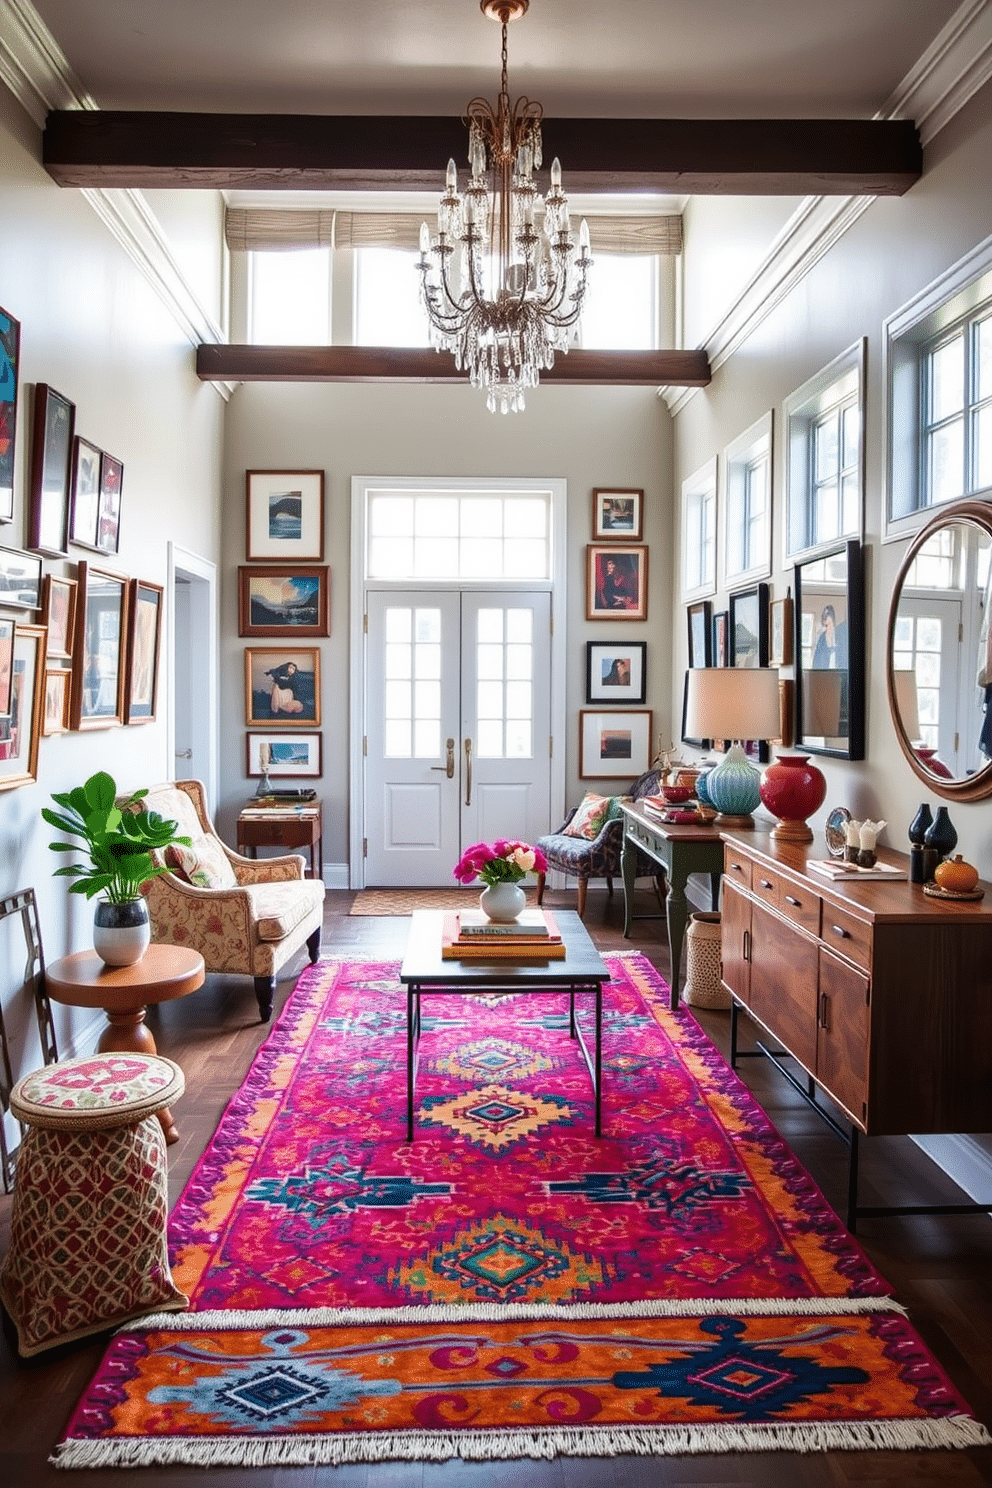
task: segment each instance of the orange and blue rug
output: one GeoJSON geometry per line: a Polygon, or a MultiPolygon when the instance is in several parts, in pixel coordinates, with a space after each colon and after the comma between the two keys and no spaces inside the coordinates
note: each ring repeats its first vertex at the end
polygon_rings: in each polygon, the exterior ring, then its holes
{"type": "Polygon", "coordinates": [[[992,1442],[889,1294],[890,1290],[687,1009],[669,1010],[667,987],[641,955],[612,955],[603,1015],[604,1137],[595,1140],[589,1076],[569,1032],[566,996],[429,997],[424,1003],[415,1141],[405,1142],[406,1004],[394,963],[323,962],[305,972],[186,1187],[169,1224],[175,1283],[192,1298],[189,1314],[159,1314],[116,1334],[57,1451],[58,1466],[251,1465],[784,1450],[968,1447],[992,1442]]]}

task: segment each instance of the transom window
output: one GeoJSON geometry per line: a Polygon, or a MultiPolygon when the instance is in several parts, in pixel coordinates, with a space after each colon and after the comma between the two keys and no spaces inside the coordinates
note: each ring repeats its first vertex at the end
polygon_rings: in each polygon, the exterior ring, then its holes
{"type": "Polygon", "coordinates": [[[416,579],[421,580],[531,580],[551,578],[551,493],[522,494],[448,491],[415,493],[371,490],[368,495],[368,531],[367,578],[374,580],[416,579]]]}

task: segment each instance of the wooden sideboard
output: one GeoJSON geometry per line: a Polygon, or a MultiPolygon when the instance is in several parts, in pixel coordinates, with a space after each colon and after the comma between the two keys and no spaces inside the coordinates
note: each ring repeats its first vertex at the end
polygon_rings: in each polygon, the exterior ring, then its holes
{"type": "MultiPolygon", "coordinates": [[[[909,881],[830,881],[808,867],[809,860],[828,858],[822,838],[808,844],[776,843],[768,832],[725,832],[721,935],[724,985],[738,1004],[803,1068],[811,1084],[826,1093],[851,1120],[852,1164],[849,1219],[877,1210],[858,1209],[856,1201],[856,1136],[992,1131],[992,887],[980,901],[938,901],[909,881]]],[[[905,855],[883,851],[882,860],[906,866],[905,855]]]]}

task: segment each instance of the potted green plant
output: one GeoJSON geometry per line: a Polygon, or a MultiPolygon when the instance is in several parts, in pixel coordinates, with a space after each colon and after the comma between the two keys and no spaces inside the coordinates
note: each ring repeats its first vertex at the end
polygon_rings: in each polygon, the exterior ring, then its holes
{"type": "Polygon", "coordinates": [[[68,892],[85,895],[89,900],[99,895],[94,918],[94,949],[110,965],[133,965],[141,958],[151,939],[147,904],[140,891],[143,883],[167,870],[153,861],[151,852],[174,843],[189,845],[191,839],[178,833],[178,823],[136,808],[148,790],[140,790],[118,802],[115,780],[105,772],[99,772],[69,792],[51,794],[60,811],[42,807],[43,820],[77,840],[49,843],[55,853],[76,853],[82,844],[89,855],[90,866],[70,862],[55,870],[55,875],[75,879],[68,892]]]}

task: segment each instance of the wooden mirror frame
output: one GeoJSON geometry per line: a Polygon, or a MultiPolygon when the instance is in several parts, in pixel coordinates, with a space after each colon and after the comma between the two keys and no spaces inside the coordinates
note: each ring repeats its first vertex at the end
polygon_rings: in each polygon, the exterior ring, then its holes
{"type": "Polygon", "coordinates": [[[992,539],[992,502],[981,500],[965,500],[948,507],[930,520],[911,541],[893,587],[888,619],[886,654],[886,682],[889,708],[894,730],[901,749],[915,775],[936,795],[955,801],[976,801],[992,795],[992,760],[974,773],[960,778],[943,776],[929,769],[914,748],[905,731],[896,701],[893,656],[895,629],[902,592],[908,572],[917,555],[935,533],[950,525],[970,524],[982,530],[992,539]]]}
{"type": "Polygon", "coordinates": [[[852,760],[863,760],[865,753],[865,577],[864,554],[860,541],[850,540],[794,565],[794,576],[795,748],[807,753],[852,760]],[[812,742],[804,736],[802,620],[803,614],[803,570],[842,553],[846,556],[846,613],[848,653],[847,740],[846,747],[833,747],[812,742]]]}

